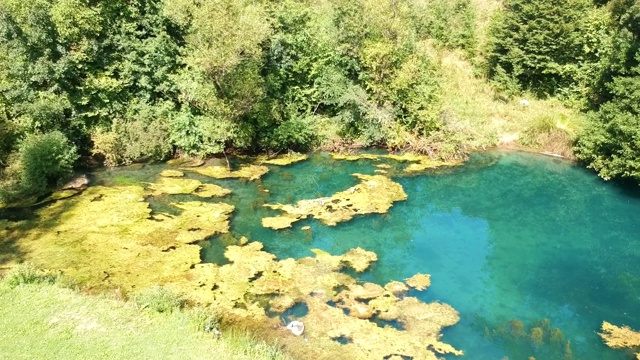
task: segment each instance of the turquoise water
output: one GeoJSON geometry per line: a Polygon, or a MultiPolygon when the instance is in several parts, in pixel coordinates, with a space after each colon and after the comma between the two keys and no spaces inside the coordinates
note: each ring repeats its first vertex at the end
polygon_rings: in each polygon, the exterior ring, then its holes
{"type": "MultiPolygon", "coordinates": [[[[334,227],[327,227],[314,220],[299,221],[291,230],[275,231],[261,227],[260,218],[279,212],[263,208],[262,203],[290,202],[334,194],[358,183],[351,173],[374,174],[376,162],[364,160],[355,162],[333,161],[325,154],[315,154],[307,161],[286,167],[273,167],[260,184],[233,180],[213,181],[204,177],[189,176],[231,188],[234,194],[224,200],[237,206],[231,227],[233,232],[264,243],[266,250],[281,258],[313,256],[309,250],[316,247],[337,255],[357,246],[377,253],[380,259],[367,272],[357,275],[364,280],[383,284],[391,280],[402,280],[419,272],[431,274],[432,285],[427,291],[411,293],[425,301],[440,301],[450,304],[460,312],[461,322],[444,331],[443,340],[464,351],[467,359],[527,359],[530,355],[539,359],[565,359],[568,340],[573,359],[630,359],[630,353],[605,348],[597,333],[603,320],[640,329],[640,194],[639,187],[604,182],[588,171],[561,160],[534,154],[493,152],[474,155],[465,166],[412,177],[403,176],[400,165],[390,160],[392,177],[404,187],[409,200],[395,204],[388,214],[363,216],[334,227]],[[546,336],[537,342],[529,334],[534,326],[542,328],[546,336]],[[564,335],[555,341],[549,338],[550,328],[558,328],[564,335]],[[307,225],[312,227],[311,235],[299,228],[307,225]],[[269,193],[259,190],[259,186],[269,189],[269,193]]],[[[205,261],[222,262],[223,240],[215,238],[203,251],[205,261]]]]}

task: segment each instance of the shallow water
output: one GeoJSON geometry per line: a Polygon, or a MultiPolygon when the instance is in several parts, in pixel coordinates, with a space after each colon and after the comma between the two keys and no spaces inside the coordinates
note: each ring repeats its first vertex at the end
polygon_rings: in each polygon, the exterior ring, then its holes
{"type": "MultiPolygon", "coordinates": [[[[259,191],[258,184],[234,180],[215,180],[193,175],[188,176],[231,188],[234,194],[223,200],[236,206],[232,227],[233,234],[264,242],[266,250],[281,258],[313,256],[309,250],[316,247],[337,255],[357,246],[377,253],[380,259],[367,272],[357,275],[364,280],[383,284],[391,280],[402,280],[419,272],[431,274],[432,285],[427,291],[410,293],[426,301],[440,301],[450,304],[461,313],[461,323],[445,330],[443,340],[462,350],[468,359],[526,359],[530,356],[540,359],[559,359],[567,357],[567,345],[574,359],[629,359],[629,353],[607,349],[596,334],[603,320],[640,329],[640,194],[638,188],[603,182],[592,173],[562,160],[533,154],[492,152],[474,155],[465,166],[407,178],[399,171],[403,165],[390,161],[392,177],[404,187],[409,200],[395,204],[388,214],[363,216],[331,228],[313,220],[298,221],[291,230],[275,231],[261,227],[260,218],[279,212],[263,208],[262,203],[290,202],[333,194],[358,183],[351,173],[374,174],[376,162],[365,160],[355,162],[333,161],[325,154],[315,154],[307,161],[285,167],[275,167],[261,181],[269,193],[259,191]],[[535,326],[543,330],[543,337],[530,336],[535,326]],[[557,328],[564,334],[551,339],[551,328],[557,328]],[[311,234],[300,229],[308,224],[312,229],[311,234]]],[[[215,237],[203,251],[204,261],[222,262],[223,240],[215,237]]]]}

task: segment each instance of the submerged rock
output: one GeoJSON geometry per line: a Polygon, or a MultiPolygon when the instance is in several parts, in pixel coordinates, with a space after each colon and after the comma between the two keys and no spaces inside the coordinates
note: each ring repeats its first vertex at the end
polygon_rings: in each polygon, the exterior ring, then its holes
{"type": "Polygon", "coordinates": [[[333,226],[340,222],[347,221],[358,215],[387,212],[394,202],[406,200],[407,196],[401,185],[392,181],[387,176],[373,175],[353,174],[360,179],[361,183],[342,192],[337,193],[330,197],[298,201],[295,205],[267,204],[263,206],[286,212],[280,216],[262,218],[262,226],[278,230],[290,227],[295,222],[311,216],[329,226],[333,226]]]}
{"type": "Polygon", "coordinates": [[[72,180],[68,182],[59,189],[61,190],[83,190],[87,187],[89,183],[89,179],[86,174],[82,174],[82,175],[76,177],[72,180]]]}

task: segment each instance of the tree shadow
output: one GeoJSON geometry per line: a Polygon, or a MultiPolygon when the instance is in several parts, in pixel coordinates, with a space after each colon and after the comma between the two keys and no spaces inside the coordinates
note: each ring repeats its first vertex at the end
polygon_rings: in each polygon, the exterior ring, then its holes
{"type": "Polygon", "coordinates": [[[49,211],[44,219],[38,210],[51,205],[56,201],[47,202],[31,207],[0,210],[0,272],[7,269],[13,264],[25,262],[27,259],[27,250],[21,242],[21,240],[27,237],[33,230],[44,231],[51,230],[60,224],[60,219],[64,213],[71,209],[76,203],[66,199],[57,201],[61,202],[61,206],[56,207],[54,211],[49,211]]]}

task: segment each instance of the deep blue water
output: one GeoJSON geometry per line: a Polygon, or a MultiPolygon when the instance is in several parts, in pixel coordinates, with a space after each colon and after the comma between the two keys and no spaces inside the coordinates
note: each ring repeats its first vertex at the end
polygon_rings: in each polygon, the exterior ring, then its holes
{"type": "MultiPolygon", "coordinates": [[[[602,181],[592,173],[569,162],[541,155],[513,152],[492,152],[474,155],[466,165],[453,169],[437,170],[425,175],[409,177],[398,171],[404,166],[391,161],[393,179],[403,185],[408,201],[395,203],[388,214],[363,216],[330,228],[312,219],[296,223],[293,229],[277,231],[263,228],[259,219],[279,212],[263,208],[262,203],[290,202],[330,195],[358,183],[351,173],[373,174],[378,163],[366,160],[354,162],[334,161],[325,154],[315,154],[307,161],[285,167],[273,167],[260,183],[269,193],[258,191],[258,184],[235,180],[213,181],[203,177],[191,176],[231,188],[234,194],[224,200],[237,206],[232,225],[233,233],[264,242],[266,250],[281,258],[313,256],[309,249],[318,248],[338,255],[358,246],[378,253],[379,260],[365,273],[358,275],[364,280],[383,284],[391,280],[402,280],[419,272],[431,274],[432,285],[427,291],[410,293],[426,301],[441,301],[451,305],[461,313],[461,322],[445,330],[443,340],[464,351],[467,359],[526,359],[530,356],[540,359],[561,359],[567,356],[567,341],[574,359],[630,359],[630,353],[605,347],[597,334],[603,320],[640,329],[640,187],[602,181]],[[544,337],[537,341],[529,334],[536,325],[544,330],[544,337]],[[554,340],[550,338],[551,328],[558,328],[564,335],[554,340]],[[311,225],[312,236],[299,228],[311,225]]],[[[203,252],[204,261],[221,261],[222,240],[215,237],[203,252]]]]}

